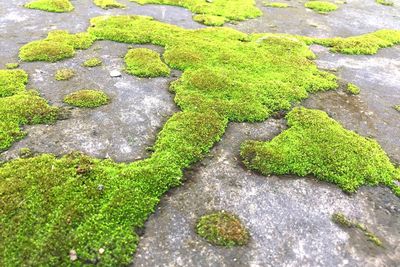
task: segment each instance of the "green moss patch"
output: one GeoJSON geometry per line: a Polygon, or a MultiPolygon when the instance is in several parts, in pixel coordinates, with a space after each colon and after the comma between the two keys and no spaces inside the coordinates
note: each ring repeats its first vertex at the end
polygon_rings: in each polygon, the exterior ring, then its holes
{"type": "Polygon", "coordinates": [[[58,108],[50,107],[47,102],[34,91],[26,91],[25,86],[28,80],[28,75],[22,70],[0,70],[0,152],[6,150],[15,142],[23,138],[25,134],[20,127],[25,124],[53,123],[57,118],[58,108]]]}
{"type": "Polygon", "coordinates": [[[387,6],[393,6],[394,4],[394,2],[389,0],[376,0],[376,3],[387,6]]]}
{"type": "Polygon", "coordinates": [[[347,218],[344,214],[340,213],[334,213],[331,218],[333,222],[343,228],[355,228],[361,230],[367,239],[373,243],[377,246],[382,246],[382,241],[372,232],[364,225],[356,221],[351,220],[347,218]]]}
{"type": "Polygon", "coordinates": [[[19,57],[24,61],[46,61],[53,62],[74,56],[76,49],[86,49],[91,46],[95,39],[94,37],[86,33],[70,34],[67,31],[57,30],[49,33],[47,38],[42,40],[34,41],[25,45],[21,47],[19,53],[19,57]]]}
{"type": "Polygon", "coordinates": [[[268,7],[279,8],[285,8],[289,7],[289,4],[280,2],[264,2],[264,4],[263,2],[264,6],[268,7]]]}
{"type": "Polygon", "coordinates": [[[118,2],[114,0],[94,0],[94,4],[104,9],[115,8],[124,8],[125,6],[125,5],[118,2]]]}
{"type": "Polygon", "coordinates": [[[393,107],[396,111],[400,112],[400,105],[396,105],[393,107]]]}
{"type": "Polygon", "coordinates": [[[347,86],[347,92],[354,95],[358,95],[360,92],[361,91],[359,87],[354,84],[350,83],[348,83],[347,86]]]}
{"type": "Polygon", "coordinates": [[[305,7],[313,10],[321,14],[325,14],[329,12],[331,12],[337,10],[338,6],[334,4],[329,2],[321,1],[310,1],[305,3],[305,7]]]}
{"type": "MultiPolygon", "coordinates": [[[[213,1],[197,0],[129,0],[141,4],[158,4],[180,6],[188,9],[195,14],[200,14],[204,16],[208,15],[207,19],[201,20],[199,16],[197,22],[210,22],[211,18],[215,23],[216,18],[208,16],[219,16],[218,21],[224,20],[225,21],[242,21],[248,19],[259,17],[262,13],[255,5],[255,0],[217,0],[213,1]]],[[[208,25],[213,25],[211,24],[205,24],[208,25]]]]}
{"type": "Polygon", "coordinates": [[[388,157],[376,141],[361,136],[351,131],[344,129],[339,123],[328,117],[325,112],[303,108],[295,108],[286,116],[289,128],[269,142],[246,141],[241,148],[241,154],[246,166],[265,175],[275,174],[279,175],[288,174],[294,174],[300,176],[314,175],[318,179],[336,184],[343,190],[347,192],[355,192],[360,186],[365,185],[375,186],[380,184],[390,186],[397,195],[400,189],[394,182],[400,178],[400,173],[390,161],[388,157]]]}
{"type": "Polygon", "coordinates": [[[70,79],[74,76],[75,76],[75,71],[73,69],[67,68],[63,68],[65,69],[60,69],[56,71],[55,75],[55,79],[59,81],[69,80],[70,79]]]}
{"type": "Polygon", "coordinates": [[[211,15],[203,14],[198,14],[193,16],[193,20],[202,24],[210,26],[224,26],[222,25],[226,22],[226,18],[224,17],[211,15]]]}
{"type": "Polygon", "coordinates": [[[212,244],[216,245],[229,247],[247,245],[250,236],[248,231],[237,216],[231,213],[221,211],[202,216],[198,221],[196,226],[196,230],[197,234],[205,239],[212,244]]]}
{"type": "Polygon", "coordinates": [[[126,69],[125,69],[127,73],[140,77],[145,77],[150,78],[154,77],[169,76],[170,72],[169,68],[166,64],[161,61],[160,55],[156,52],[150,49],[144,48],[133,49],[129,50],[125,57],[126,69]]]}
{"type": "Polygon", "coordinates": [[[44,10],[42,11],[56,12],[60,13],[64,12],[68,12],[73,11],[74,7],[69,0],[35,0],[25,5],[26,8],[44,10]]]}
{"type": "Polygon", "coordinates": [[[103,92],[98,90],[90,90],[84,89],[86,90],[80,90],[67,95],[64,99],[64,102],[71,105],[78,107],[91,108],[98,107],[107,104],[110,100],[108,96],[103,92]]]}
{"type": "Polygon", "coordinates": [[[19,67],[19,63],[9,63],[5,64],[6,69],[15,69],[19,67]]]}
{"type": "Polygon", "coordinates": [[[88,67],[94,67],[102,65],[102,60],[98,58],[91,58],[87,60],[83,63],[83,66],[88,67]]]}

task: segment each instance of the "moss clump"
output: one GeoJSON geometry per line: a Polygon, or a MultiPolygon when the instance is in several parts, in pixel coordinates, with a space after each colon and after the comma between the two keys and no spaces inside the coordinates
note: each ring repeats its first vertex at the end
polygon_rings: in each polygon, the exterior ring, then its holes
{"type": "Polygon", "coordinates": [[[307,39],[306,42],[331,47],[331,51],[340,53],[349,54],[376,54],[379,49],[392,46],[400,43],[400,30],[392,30],[384,29],[378,31],[358,36],[351,37],[345,38],[311,38],[307,39]]]}
{"type": "Polygon", "coordinates": [[[19,57],[24,61],[46,61],[53,62],[61,60],[66,58],[73,57],[76,49],[86,49],[91,46],[95,39],[94,37],[86,33],[70,34],[67,31],[57,30],[49,33],[47,38],[42,40],[32,42],[25,45],[21,47],[19,53],[19,57]]]}
{"type": "Polygon", "coordinates": [[[6,69],[15,69],[19,67],[19,63],[9,63],[5,64],[6,69]]]}
{"type": "Polygon", "coordinates": [[[0,70],[0,97],[4,97],[13,95],[19,92],[21,92],[25,91],[25,85],[27,84],[28,80],[28,76],[26,72],[18,69],[19,70],[0,70]]]}
{"type": "Polygon", "coordinates": [[[358,95],[360,92],[361,91],[359,87],[354,84],[350,83],[348,83],[347,86],[347,92],[354,95],[358,95]]]}
{"type": "Polygon", "coordinates": [[[388,157],[376,141],[360,136],[353,132],[345,129],[337,122],[327,116],[326,112],[301,108],[295,108],[286,116],[289,128],[269,142],[246,141],[241,148],[241,152],[245,165],[249,168],[260,172],[265,175],[274,174],[280,175],[287,174],[294,174],[300,176],[314,175],[318,179],[336,184],[343,190],[347,192],[354,192],[362,185],[374,186],[379,184],[391,187],[395,193],[398,188],[394,181],[400,178],[400,173],[390,161],[388,157]]]}
{"type": "Polygon", "coordinates": [[[79,107],[90,108],[98,107],[107,104],[110,100],[109,98],[104,92],[96,90],[90,90],[84,89],[86,90],[80,90],[67,95],[64,99],[64,102],[73,106],[79,107]]]}
{"type": "Polygon", "coordinates": [[[394,5],[393,1],[387,0],[376,0],[376,3],[387,6],[392,6],[394,5]]]}
{"type": "Polygon", "coordinates": [[[382,242],[373,232],[369,231],[367,227],[364,225],[356,221],[353,221],[347,218],[344,214],[340,213],[334,213],[331,218],[333,222],[344,228],[356,228],[362,231],[365,236],[368,240],[372,242],[377,246],[382,246],[382,242]]]}
{"type": "MultiPolygon", "coordinates": [[[[180,6],[188,9],[192,11],[193,13],[198,14],[214,16],[219,16],[218,21],[222,21],[222,17],[226,21],[242,21],[246,19],[254,18],[259,17],[262,13],[255,5],[255,1],[251,0],[220,0],[216,1],[194,0],[129,0],[141,4],[158,4],[180,6]]],[[[212,17],[208,17],[204,22],[208,22],[212,17]]],[[[202,23],[202,20],[198,20],[198,22],[202,23]]],[[[212,19],[215,21],[215,18],[212,19]]]]}
{"type": "Polygon", "coordinates": [[[75,77],[75,71],[73,69],[67,68],[63,68],[65,69],[60,69],[56,71],[55,75],[55,79],[58,81],[62,81],[71,79],[74,75],[75,77]]]}
{"type": "Polygon", "coordinates": [[[74,7],[69,0],[35,0],[25,5],[26,8],[44,10],[42,11],[56,12],[60,13],[64,12],[68,12],[73,11],[74,7]]]}
{"type": "Polygon", "coordinates": [[[115,8],[123,8],[126,6],[114,0],[94,0],[94,4],[104,9],[115,8]]]}
{"type": "Polygon", "coordinates": [[[98,58],[91,58],[87,60],[83,63],[83,66],[88,67],[94,67],[102,65],[102,60],[98,58]]]}
{"type": "Polygon", "coordinates": [[[222,25],[226,22],[226,18],[224,17],[212,15],[202,14],[198,14],[193,16],[193,20],[197,22],[201,23],[205,25],[212,26],[224,26],[222,25]]]}
{"type": "Polygon", "coordinates": [[[400,105],[396,105],[393,107],[396,111],[400,112],[400,105]]]}
{"type": "Polygon", "coordinates": [[[338,6],[334,4],[329,2],[321,1],[310,1],[305,3],[305,7],[313,10],[321,14],[325,14],[329,12],[331,12],[337,10],[338,6]]]}
{"type": "Polygon", "coordinates": [[[234,246],[238,246],[247,245],[249,238],[249,234],[248,230],[244,227],[239,218],[235,215],[227,212],[221,211],[202,216],[198,221],[196,226],[196,230],[197,234],[205,239],[209,242],[214,245],[230,247],[234,246]]]}
{"type": "Polygon", "coordinates": [[[264,4],[263,2],[264,6],[268,7],[279,8],[286,8],[290,6],[286,3],[276,2],[264,2],[264,4]]]}
{"type": "Polygon", "coordinates": [[[140,77],[146,77],[148,78],[164,76],[169,76],[170,72],[169,68],[166,64],[161,61],[160,55],[156,52],[150,49],[144,48],[133,49],[129,50],[124,59],[126,64],[126,72],[133,75],[140,77]]]}
{"type": "Polygon", "coordinates": [[[53,107],[50,107],[44,99],[39,96],[37,92],[33,91],[25,91],[25,85],[28,80],[28,75],[22,70],[0,70],[0,152],[6,150],[15,142],[24,137],[25,133],[21,131],[20,126],[26,124],[50,123],[55,121],[57,117],[58,109],[53,107]]]}

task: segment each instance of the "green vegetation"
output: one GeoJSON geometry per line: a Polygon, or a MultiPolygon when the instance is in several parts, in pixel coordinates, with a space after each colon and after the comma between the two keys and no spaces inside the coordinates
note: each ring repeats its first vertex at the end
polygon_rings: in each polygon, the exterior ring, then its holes
{"type": "Polygon", "coordinates": [[[400,170],[395,168],[386,154],[376,141],[360,136],[353,132],[345,129],[337,122],[330,118],[325,112],[303,108],[295,108],[286,115],[289,128],[269,142],[247,141],[241,146],[241,155],[247,167],[260,172],[265,175],[275,174],[279,175],[288,174],[294,174],[300,176],[314,175],[318,179],[336,184],[343,190],[347,192],[355,192],[361,185],[385,185],[393,189],[394,193],[400,196],[400,189],[394,182],[400,179],[400,170]]]}
{"type": "Polygon", "coordinates": [[[349,93],[354,95],[358,95],[360,92],[361,91],[359,87],[354,84],[350,83],[348,83],[347,86],[347,92],[349,92],[349,93]]]}
{"type": "Polygon", "coordinates": [[[309,1],[305,3],[305,7],[313,10],[321,14],[325,14],[329,12],[331,12],[337,10],[338,6],[334,4],[329,2],[321,1],[309,1]]]}
{"type": "Polygon", "coordinates": [[[75,71],[73,69],[67,68],[63,68],[65,69],[60,69],[56,71],[55,75],[55,79],[59,81],[68,80],[75,76],[75,71]]]}
{"type": "Polygon", "coordinates": [[[50,107],[44,99],[39,96],[37,92],[33,91],[26,91],[25,86],[28,80],[28,75],[22,70],[0,70],[0,152],[6,150],[15,142],[23,138],[25,134],[21,129],[21,125],[28,124],[50,123],[55,121],[57,117],[57,108],[50,107]]]}
{"type": "Polygon", "coordinates": [[[306,42],[310,44],[312,43],[321,45],[331,47],[331,51],[340,53],[349,54],[375,54],[381,48],[389,47],[400,43],[400,30],[392,30],[384,29],[358,36],[343,38],[337,37],[339,38],[303,38],[306,42]]]}
{"type": "Polygon", "coordinates": [[[73,106],[87,108],[93,108],[101,106],[107,104],[110,100],[108,96],[103,92],[98,90],[90,90],[86,89],[84,90],[80,90],[67,95],[64,99],[64,102],[73,106]]]}
{"type": "Polygon", "coordinates": [[[392,6],[394,5],[393,1],[387,0],[376,0],[376,3],[387,6],[392,6]]]}
{"type": "Polygon", "coordinates": [[[216,212],[206,215],[202,216],[198,221],[196,226],[196,230],[197,234],[205,239],[209,242],[214,245],[230,247],[235,246],[241,246],[247,244],[250,236],[248,230],[244,227],[239,218],[235,215],[224,211],[216,212]]]}
{"type": "MultiPolygon", "coordinates": [[[[255,5],[255,0],[187,0],[129,0],[141,4],[158,4],[180,6],[188,9],[194,13],[195,15],[199,14],[207,17],[203,17],[205,22],[215,21],[221,21],[222,19],[225,21],[242,21],[248,19],[259,17],[262,13],[255,5]],[[210,16],[219,16],[218,20],[213,17],[209,17],[210,16]]],[[[201,17],[198,17],[198,22],[202,23],[201,17]]],[[[205,24],[208,25],[213,25],[211,24],[205,24]]]]}
{"type": "Polygon", "coordinates": [[[396,111],[400,112],[400,105],[396,105],[393,107],[396,111]]]}
{"type": "Polygon", "coordinates": [[[91,58],[87,60],[83,63],[83,66],[88,67],[94,67],[102,65],[102,60],[98,58],[91,58]]]}
{"type": "Polygon", "coordinates": [[[221,16],[210,15],[206,14],[198,14],[193,16],[193,20],[197,22],[201,23],[205,25],[212,26],[224,26],[222,25],[226,22],[226,18],[221,16]]]}
{"type": "Polygon", "coordinates": [[[126,6],[114,0],[94,0],[94,4],[104,9],[115,8],[123,8],[126,6]]]}
{"type": "Polygon", "coordinates": [[[58,30],[54,31],[51,31],[46,39],[32,42],[22,46],[19,53],[19,57],[24,61],[46,61],[53,62],[61,60],[66,58],[73,57],[76,49],[86,49],[90,47],[95,40],[95,38],[89,34],[86,33],[70,34],[67,31],[58,30]]]}
{"type": "Polygon", "coordinates": [[[140,77],[146,77],[148,78],[164,76],[169,76],[170,70],[168,66],[161,61],[160,55],[156,52],[150,49],[144,48],[133,49],[129,50],[125,57],[126,69],[125,69],[127,73],[140,77]]]}
{"type": "Polygon", "coordinates": [[[356,221],[353,221],[347,218],[344,214],[340,213],[334,213],[331,218],[333,222],[344,228],[355,228],[361,230],[364,234],[367,239],[372,242],[377,246],[382,246],[382,242],[373,232],[369,231],[367,227],[360,223],[356,221]]]}
{"type": "Polygon", "coordinates": [[[68,12],[73,11],[74,7],[69,0],[35,0],[25,5],[26,8],[44,10],[42,11],[56,12],[60,13],[64,12],[68,12]]]}
{"type": "Polygon", "coordinates": [[[289,7],[289,4],[280,2],[264,2],[264,4],[263,2],[264,6],[268,7],[279,8],[285,8],[289,7]]]}
{"type": "Polygon", "coordinates": [[[15,69],[19,67],[19,63],[9,63],[5,64],[6,69],[15,69]]]}

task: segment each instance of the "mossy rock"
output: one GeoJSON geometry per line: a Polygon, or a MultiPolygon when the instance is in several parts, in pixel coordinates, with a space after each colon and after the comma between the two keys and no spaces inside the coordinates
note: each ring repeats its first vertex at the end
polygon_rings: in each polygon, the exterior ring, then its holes
{"type": "Polygon", "coordinates": [[[24,4],[26,8],[43,10],[44,11],[61,13],[65,12],[69,12],[73,10],[75,8],[74,7],[69,0],[37,0],[24,4]]]}
{"type": "Polygon", "coordinates": [[[101,106],[109,103],[110,99],[104,92],[98,90],[94,90],[84,89],[85,90],[80,90],[67,95],[64,99],[64,102],[73,106],[85,108],[93,108],[101,106]]]}
{"type": "Polygon", "coordinates": [[[223,211],[218,211],[220,212],[216,212],[202,216],[198,221],[196,226],[196,230],[197,234],[206,240],[210,243],[214,245],[229,247],[236,246],[242,246],[247,244],[250,236],[248,231],[237,216],[231,213],[223,211]]]}
{"type": "Polygon", "coordinates": [[[164,77],[169,76],[170,72],[169,68],[166,64],[161,61],[160,55],[156,52],[150,49],[144,48],[133,49],[129,50],[125,57],[126,68],[125,69],[127,73],[140,77],[152,78],[155,77],[164,77]]]}
{"type": "Polygon", "coordinates": [[[98,58],[94,58],[96,57],[92,58],[91,58],[85,61],[83,64],[84,67],[88,67],[90,68],[102,65],[102,60],[98,58]]]}
{"type": "Polygon", "coordinates": [[[55,75],[55,79],[58,81],[61,81],[68,80],[75,76],[75,71],[73,69],[67,68],[63,68],[65,69],[60,69],[56,71],[55,75]]]}

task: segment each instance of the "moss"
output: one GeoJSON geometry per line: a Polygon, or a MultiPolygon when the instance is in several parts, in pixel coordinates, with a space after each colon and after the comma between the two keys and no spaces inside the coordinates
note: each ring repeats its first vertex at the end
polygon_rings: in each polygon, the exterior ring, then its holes
{"type": "Polygon", "coordinates": [[[286,8],[290,6],[286,3],[276,2],[264,2],[264,4],[263,2],[264,6],[268,7],[279,8],[286,8]]]}
{"type": "Polygon", "coordinates": [[[312,43],[326,46],[331,47],[331,51],[340,53],[349,54],[375,54],[381,48],[389,47],[400,43],[400,30],[392,30],[384,29],[378,31],[357,36],[345,38],[311,38],[307,40],[308,43],[312,43]]]}
{"type": "Polygon", "coordinates": [[[47,38],[42,40],[34,41],[25,45],[21,47],[19,53],[19,57],[24,61],[46,61],[53,62],[61,60],[66,58],[73,57],[76,49],[86,49],[91,46],[95,39],[94,37],[86,33],[70,34],[67,31],[57,30],[49,33],[47,38]]]}
{"type": "Polygon", "coordinates": [[[104,92],[96,90],[90,90],[86,89],[84,90],[80,90],[67,95],[64,99],[64,102],[73,106],[87,108],[92,108],[101,106],[107,104],[110,100],[109,98],[104,92]]]}
{"type": "Polygon", "coordinates": [[[25,5],[26,8],[44,10],[42,11],[56,12],[60,13],[64,12],[68,12],[73,11],[74,7],[69,0],[36,0],[31,2],[30,2],[25,5]]]}
{"type": "Polygon", "coordinates": [[[167,65],[162,62],[159,54],[151,49],[143,48],[133,49],[129,50],[124,59],[126,64],[126,72],[133,75],[140,77],[146,77],[148,78],[164,76],[169,76],[170,70],[167,65]]]}
{"type": "MultiPolygon", "coordinates": [[[[216,18],[208,16],[219,16],[218,21],[222,21],[222,18],[225,21],[242,21],[248,19],[259,17],[262,13],[255,5],[255,0],[220,0],[216,1],[194,0],[129,0],[141,4],[159,4],[168,5],[181,6],[190,10],[195,14],[199,14],[203,16],[207,16],[205,20],[196,20],[201,23],[203,22],[208,22],[212,19],[215,23],[216,18]]],[[[205,25],[211,25],[210,23],[205,25]]]]}
{"type": "Polygon", "coordinates": [[[376,3],[387,6],[392,6],[394,5],[393,1],[387,0],[376,0],[376,3]]]}
{"type": "Polygon", "coordinates": [[[15,69],[19,67],[19,63],[9,63],[5,64],[6,69],[15,69]]]}
{"type": "Polygon", "coordinates": [[[205,239],[209,242],[214,245],[230,247],[234,246],[238,246],[247,245],[249,238],[249,233],[240,220],[237,216],[231,213],[221,211],[202,216],[198,221],[196,226],[196,230],[197,234],[205,239]]]}
{"type": "Polygon", "coordinates": [[[193,20],[197,22],[201,23],[205,25],[212,26],[221,26],[226,22],[226,18],[224,17],[212,15],[202,14],[198,14],[193,16],[193,20]]]}
{"type": "Polygon", "coordinates": [[[393,107],[396,111],[400,112],[400,105],[396,105],[393,107]]]}
{"type": "Polygon", "coordinates": [[[91,58],[87,60],[83,63],[83,66],[88,67],[94,67],[102,65],[102,60],[98,58],[91,58]]]}
{"type": "Polygon", "coordinates": [[[358,95],[360,92],[361,91],[359,87],[354,84],[350,83],[348,83],[347,86],[347,92],[349,92],[349,93],[354,95],[358,95]]]}
{"type": "Polygon", "coordinates": [[[305,7],[313,10],[321,14],[325,14],[329,12],[331,12],[337,10],[338,6],[334,4],[329,2],[321,1],[310,1],[305,3],[305,7]]]}
{"type": "Polygon", "coordinates": [[[366,238],[377,246],[383,246],[381,240],[372,232],[364,225],[356,221],[353,221],[347,218],[344,214],[340,213],[334,213],[331,218],[333,222],[344,228],[356,228],[362,231],[363,233],[366,238]]]}
{"type": "Polygon", "coordinates": [[[314,175],[318,179],[336,184],[343,190],[347,192],[355,192],[360,186],[365,185],[375,186],[380,184],[396,189],[395,181],[400,178],[400,173],[390,161],[388,157],[376,141],[360,136],[353,132],[345,129],[337,122],[327,116],[326,112],[301,108],[294,108],[286,117],[288,121],[289,128],[269,142],[246,141],[241,148],[241,152],[245,165],[249,168],[260,172],[265,175],[274,174],[280,175],[287,174],[294,174],[300,176],[314,175]]]}
{"type": "Polygon", "coordinates": [[[96,5],[104,9],[115,8],[123,8],[126,6],[114,0],[93,0],[95,4],[96,5]]]}
{"type": "Polygon", "coordinates": [[[21,92],[25,91],[25,85],[27,84],[28,80],[28,76],[26,72],[18,69],[19,70],[0,70],[0,97],[12,96],[13,95],[19,92],[21,92]]]}
{"type": "Polygon", "coordinates": [[[62,81],[71,79],[74,75],[75,77],[75,71],[73,69],[67,68],[63,68],[65,69],[60,69],[56,71],[55,75],[55,79],[58,81],[62,81]]]}
{"type": "Polygon", "coordinates": [[[31,149],[24,147],[26,148],[21,148],[18,152],[18,154],[20,158],[28,158],[33,156],[33,151],[32,153],[31,149]]]}

